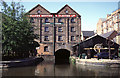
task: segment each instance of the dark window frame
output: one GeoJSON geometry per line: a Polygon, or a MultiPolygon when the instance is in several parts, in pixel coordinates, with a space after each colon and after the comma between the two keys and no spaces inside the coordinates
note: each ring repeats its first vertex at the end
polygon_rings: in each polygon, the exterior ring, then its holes
{"type": "Polygon", "coordinates": [[[63,41],[62,36],[58,36],[58,41],[63,41]]]}
{"type": "Polygon", "coordinates": [[[49,32],[49,27],[45,27],[44,30],[45,32],[49,32]]]}
{"type": "Polygon", "coordinates": [[[45,23],[49,23],[49,19],[47,18],[45,18],[45,23]]]}
{"type": "Polygon", "coordinates": [[[44,48],[44,52],[49,52],[48,47],[49,46],[45,46],[44,48]]]}
{"type": "Polygon", "coordinates": [[[63,32],[63,31],[62,27],[58,27],[58,32],[63,32]]]}
{"type": "Polygon", "coordinates": [[[44,36],[44,41],[49,41],[49,37],[48,36],[44,36]]]}
{"type": "Polygon", "coordinates": [[[71,32],[75,32],[75,27],[71,27],[71,32]]]}
{"type": "Polygon", "coordinates": [[[41,10],[37,10],[37,13],[40,14],[41,12],[41,10]]]}
{"type": "Polygon", "coordinates": [[[71,23],[75,23],[75,18],[71,18],[71,23]]]}
{"type": "Polygon", "coordinates": [[[63,23],[62,20],[62,18],[59,18],[58,21],[58,23],[63,23]]]}
{"type": "Polygon", "coordinates": [[[71,41],[75,41],[75,36],[71,36],[71,41]]]}

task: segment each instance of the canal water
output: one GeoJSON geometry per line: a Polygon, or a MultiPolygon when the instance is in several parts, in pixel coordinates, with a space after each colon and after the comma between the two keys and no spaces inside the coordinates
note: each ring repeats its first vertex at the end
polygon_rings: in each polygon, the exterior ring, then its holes
{"type": "Polygon", "coordinates": [[[73,63],[67,64],[58,64],[60,65],[55,64],[52,62],[46,62],[44,61],[42,62],[36,66],[22,67],[10,68],[6,68],[2,69],[2,75],[5,76],[97,76],[95,77],[100,76],[119,76],[120,78],[120,68],[109,68],[105,67],[91,66],[78,65],[73,63]]]}

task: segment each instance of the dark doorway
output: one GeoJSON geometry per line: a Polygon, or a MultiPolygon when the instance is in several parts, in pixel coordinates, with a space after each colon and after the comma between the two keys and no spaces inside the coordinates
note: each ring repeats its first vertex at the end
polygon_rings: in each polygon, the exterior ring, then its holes
{"type": "Polygon", "coordinates": [[[69,51],[65,49],[60,49],[56,51],[55,54],[55,64],[69,64],[70,51],[69,51]]]}

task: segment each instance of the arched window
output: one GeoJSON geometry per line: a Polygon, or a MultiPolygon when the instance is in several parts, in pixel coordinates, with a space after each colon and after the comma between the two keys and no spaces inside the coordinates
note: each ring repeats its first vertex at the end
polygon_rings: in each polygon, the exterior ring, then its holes
{"type": "Polygon", "coordinates": [[[42,12],[39,10],[36,12],[39,14],[42,12]]]}
{"type": "Polygon", "coordinates": [[[50,52],[48,50],[48,46],[45,46],[44,48],[44,52],[50,52]]]}
{"type": "Polygon", "coordinates": [[[45,18],[45,23],[48,23],[49,22],[48,18],[45,18]]]}
{"type": "Polygon", "coordinates": [[[68,10],[66,8],[65,13],[68,14],[68,10]]]}

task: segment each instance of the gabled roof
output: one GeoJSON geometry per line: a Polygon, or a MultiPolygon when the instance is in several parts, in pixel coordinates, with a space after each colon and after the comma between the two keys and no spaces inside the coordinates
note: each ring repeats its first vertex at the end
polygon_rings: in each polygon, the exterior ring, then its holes
{"type": "MultiPolygon", "coordinates": [[[[104,43],[103,44],[108,46],[105,41],[107,40],[107,39],[97,34],[94,35],[81,42],[80,43],[73,46],[74,47],[79,45],[79,44],[83,46],[80,47],[86,47],[90,46],[90,48],[92,44],[93,45],[100,43],[104,43]]],[[[118,46],[120,45],[116,43],[116,42],[110,41],[114,43],[113,47],[114,46],[120,47],[118,46]]]]}
{"type": "Polygon", "coordinates": [[[94,35],[94,31],[82,31],[83,35],[84,36],[85,36],[89,37],[94,35]]]}
{"type": "Polygon", "coordinates": [[[39,7],[39,6],[45,10],[49,13],[50,13],[50,12],[39,4],[37,5],[29,11],[26,13],[29,13],[35,9],[35,8],[39,7]]]}
{"type": "Polygon", "coordinates": [[[80,17],[82,16],[80,15],[68,5],[66,4],[65,6],[60,9],[57,13],[57,14],[61,11],[66,7],[68,7],[72,10],[80,17]]]}
{"type": "Polygon", "coordinates": [[[117,31],[113,30],[115,31],[112,31],[99,35],[105,38],[114,39],[112,38],[116,37],[117,33],[117,31]]]}

